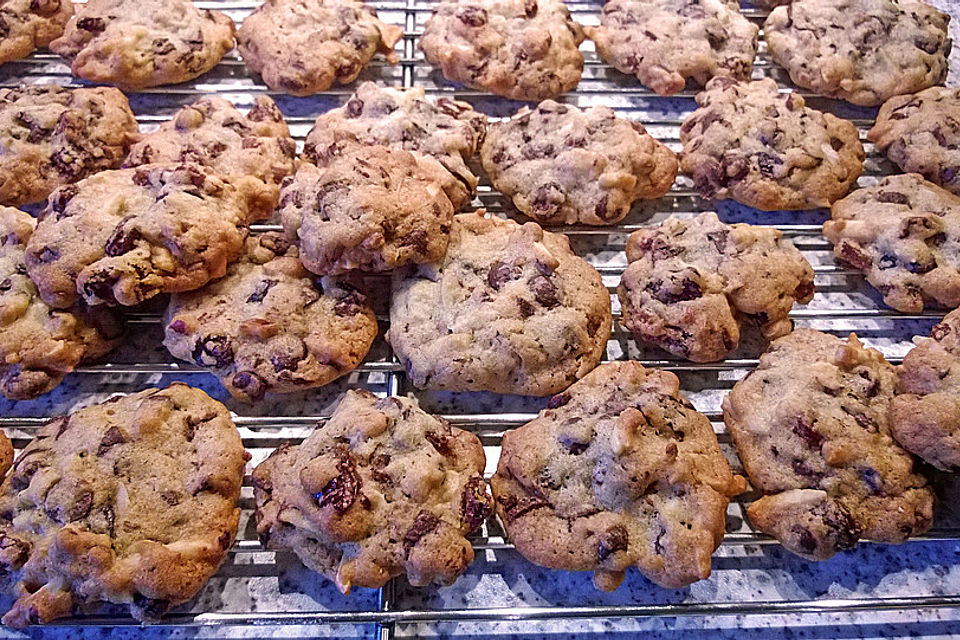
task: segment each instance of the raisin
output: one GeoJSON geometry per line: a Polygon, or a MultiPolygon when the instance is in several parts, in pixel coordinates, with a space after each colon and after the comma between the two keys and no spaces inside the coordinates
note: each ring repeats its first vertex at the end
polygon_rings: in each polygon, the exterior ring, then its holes
{"type": "Polygon", "coordinates": [[[474,476],[467,481],[461,501],[462,519],[467,524],[469,531],[475,531],[481,526],[493,510],[493,501],[486,489],[486,484],[481,476],[474,476]]]}
{"type": "Polygon", "coordinates": [[[240,371],[233,376],[231,380],[231,385],[241,391],[251,399],[255,401],[261,399],[264,395],[266,391],[267,385],[263,378],[251,371],[240,371]]]}
{"type": "Polygon", "coordinates": [[[547,404],[547,409],[555,409],[561,407],[565,405],[570,401],[571,397],[568,393],[564,392],[551,397],[547,404]]]}
{"type": "Polygon", "coordinates": [[[621,525],[615,525],[601,535],[597,547],[597,555],[598,561],[602,562],[615,552],[627,550],[629,541],[629,534],[625,527],[621,525]]]}

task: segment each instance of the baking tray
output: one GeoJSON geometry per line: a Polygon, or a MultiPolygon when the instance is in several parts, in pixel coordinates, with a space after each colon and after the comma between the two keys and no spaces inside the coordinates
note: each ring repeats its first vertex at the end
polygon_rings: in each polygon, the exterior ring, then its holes
{"type": "MultiPolygon", "coordinates": [[[[489,394],[424,392],[413,389],[381,336],[387,325],[388,285],[384,277],[371,277],[382,332],[366,361],[349,376],[320,390],[268,400],[252,408],[233,401],[210,374],[190,364],[174,361],[160,344],[162,299],[131,311],[129,340],[102,362],[81,367],[51,394],[30,402],[0,401],[0,423],[20,449],[47,418],[109,397],[180,380],[203,389],[230,407],[252,458],[244,481],[240,534],[223,567],[195,599],[164,617],[162,625],[178,627],[219,627],[210,632],[221,636],[234,627],[271,626],[271,633],[297,629],[308,635],[391,637],[412,634],[495,634],[527,629],[594,631],[651,629],[650,622],[693,616],[689,627],[740,625],[747,615],[782,622],[784,614],[829,614],[838,625],[860,620],[858,612],[880,621],[884,611],[911,612],[907,620],[930,620],[932,610],[960,607],[960,512],[946,499],[931,531],[898,547],[869,544],[818,565],[785,553],[772,539],[751,530],[743,513],[753,494],[734,499],[728,511],[727,534],[714,560],[714,576],[683,590],[660,589],[633,570],[620,590],[608,595],[593,590],[589,575],[554,572],[526,563],[503,538],[502,529],[492,520],[474,540],[478,559],[455,586],[415,590],[399,578],[379,590],[359,590],[345,598],[326,580],[306,570],[290,554],[265,551],[256,538],[249,470],[281,443],[302,441],[346,388],[365,388],[381,395],[416,395],[423,407],[480,436],[487,454],[487,476],[495,470],[502,431],[529,421],[547,400],[489,394]]],[[[763,344],[747,330],[743,347],[721,363],[694,364],[634,343],[618,324],[619,304],[614,293],[626,261],[623,251],[629,232],[672,216],[687,217],[715,209],[724,221],[763,223],[783,230],[815,268],[817,292],[813,301],[790,314],[796,324],[844,335],[850,330],[898,364],[915,335],[927,335],[940,313],[900,314],[887,308],[858,273],[833,262],[831,246],[820,234],[827,211],[759,213],[732,203],[712,203],[699,198],[683,175],[663,199],[638,205],[624,221],[611,227],[566,227],[575,250],[598,268],[611,292],[616,324],[605,359],[630,358],[678,373],[687,396],[713,423],[722,446],[735,469],[741,469],[722,423],[720,403],[733,384],[755,365],[763,344]]],[[[295,98],[268,91],[232,51],[213,71],[192,82],[128,95],[143,131],[148,131],[202,94],[220,94],[245,110],[261,92],[272,96],[283,111],[300,148],[317,114],[344,103],[355,86],[337,87],[312,98],[295,98]]],[[[650,133],[679,152],[679,124],[695,107],[693,89],[663,99],[602,62],[586,41],[583,80],[560,100],[580,106],[602,104],[646,125],[650,133]]],[[[523,104],[450,84],[424,61],[415,44],[435,3],[427,0],[386,0],[374,3],[382,20],[404,27],[399,64],[391,67],[378,58],[359,78],[397,87],[423,86],[430,96],[449,96],[470,102],[493,119],[509,116],[523,104]]],[[[897,170],[864,137],[876,112],[821,98],[792,86],[784,72],[771,63],[762,40],[753,76],[775,78],[783,91],[797,91],[813,106],[850,119],[859,127],[867,154],[862,186],[897,170]]],[[[42,52],[0,68],[0,86],[46,83],[81,86],[58,56],[42,52]]],[[[121,611],[107,608],[101,615],[60,620],[57,625],[108,627],[138,624],[121,611]]],[[[520,217],[483,177],[475,205],[498,215],[520,217]]],[[[197,1],[198,6],[225,11],[238,22],[260,3],[247,0],[197,1]]],[[[597,24],[601,2],[567,2],[576,20],[584,24],[597,24]]],[[[950,476],[933,476],[940,496],[955,495],[956,484],[950,476]]],[[[767,14],[745,3],[744,14],[760,24],[767,14]]],[[[279,227],[269,223],[254,226],[254,233],[279,227]]]]}

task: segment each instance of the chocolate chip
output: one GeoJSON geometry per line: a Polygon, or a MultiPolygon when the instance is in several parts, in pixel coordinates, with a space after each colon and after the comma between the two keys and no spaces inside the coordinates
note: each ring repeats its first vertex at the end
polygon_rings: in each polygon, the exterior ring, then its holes
{"type": "Polygon", "coordinates": [[[93,504],[93,500],[94,498],[92,492],[86,491],[78,496],[74,503],[68,511],[68,522],[72,522],[86,517],[89,513],[93,504]]]}
{"type": "Polygon", "coordinates": [[[904,219],[901,223],[899,236],[901,239],[906,238],[912,235],[918,235],[925,236],[930,231],[935,228],[935,222],[926,216],[911,216],[904,219]]]}
{"type": "Polygon", "coordinates": [[[76,23],[77,28],[86,31],[93,33],[99,33],[105,30],[105,22],[102,18],[96,17],[82,17],[77,20],[76,23]]]}
{"type": "Polygon", "coordinates": [[[444,456],[451,456],[453,452],[450,446],[448,437],[442,434],[431,431],[425,432],[425,437],[437,452],[444,456]]]}
{"type": "Polygon", "coordinates": [[[493,501],[486,489],[486,484],[481,476],[474,476],[467,481],[461,501],[462,518],[471,532],[477,530],[489,516],[493,509],[493,501]]]}
{"type": "Polygon", "coordinates": [[[534,306],[530,302],[523,298],[517,298],[517,303],[522,317],[528,318],[534,315],[536,311],[534,306]]]}
{"type": "Polygon", "coordinates": [[[440,520],[433,514],[425,510],[421,510],[416,517],[413,523],[404,536],[403,543],[404,549],[408,551],[419,542],[422,537],[430,533],[438,528],[440,524],[440,520]]]}
{"type": "Polygon", "coordinates": [[[621,525],[615,525],[601,535],[597,547],[597,555],[598,561],[602,562],[615,552],[627,550],[629,541],[629,534],[625,527],[621,525]]]}
{"type": "Polygon", "coordinates": [[[561,407],[565,405],[570,401],[571,397],[569,393],[564,392],[551,397],[547,404],[547,409],[555,409],[561,407]]]}
{"type": "Polygon", "coordinates": [[[104,455],[110,448],[117,444],[124,443],[125,439],[122,433],[116,426],[112,426],[105,433],[98,448],[97,455],[100,456],[104,455]]]}
{"type": "Polygon", "coordinates": [[[313,496],[318,502],[319,507],[331,506],[337,514],[341,514],[347,511],[357,499],[360,490],[361,480],[355,469],[354,464],[347,458],[339,458],[337,465],[339,474],[327,483],[322,490],[313,496]]]}
{"type": "Polygon", "coordinates": [[[507,521],[513,521],[522,516],[534,510],[550,506],[549,502],[543,498],[538,496],[527,496],[518,498],[509,494],[499,501],[504,509],[507,521]]]}
{"type": "Polygon", "coordinates": [[[702,289],[698,283],[689,278],[682,278],[679,284],[672,282],[666,282],[659,280],[655,280],[649,283],[644,289],[651,292],[656,299],[661,302],[667,304],[672,304],[677,302],[693,300],[702,296],[702,289]]]}
{"type": "Polygon", "coordinates": [[[841,139],[837,138],[831,138],[830,143],[833,150],[838,151],[842,149],[846,145],[841,139]]]}
{"type": "Polygon", "coordinates": [[[359,117],[363,113],[364,102],[360,99],[356,97],[352,97],[345,105],[345,110],[348,117],[353,118],[359,117]]]}
{"type": "Polygon", "coordinates": [[[878,193],[877,199],[880,203],[889,203],[901,205],[909,205],[910,203],[908,196],[902,193],[889,191],[882,191],[878,193]]]}
{"type": "MultiPolygon", "coordinates": [[[[71,199],[79,192],[79,188],[74,185],[66,185],[55,190],[49,198],[48,203],[50,211],[61,215],[65,210],[66,206],[71,199]]],[[[60,219],[59,215],[56,218],[60,219]]]]}
{"type": "Polygon", "coordinates": [[[548,218],[556,214],[565,200],[565,194],[562,188],[558,183],[553,182],[539,186],[535,193],[532,205],[532,212],[533,216],[541,218],[548,218]]]}
{"type": "Polygon", "coordinates": [[[924,259],[910,262],[905,265],[905,268],[912,273],[917,274],[924,274],[933,270],[938,266],[936,260],[931,256],[924,259]]]}
{"type": "Polygon", "coordinates": [[[795,525],[790,529],[793,533],[799,536],[798,543],[802,550],[807,553],[813,553],[817,547],[817,543],[816,539],[810,530],[800,525],[795,525]]]}
{"type": "Polygon", "coordinates": [[[524,5],[524,11],[527,18],[535,17],[538,11],[538,4],[537,0],[525,0],[524,5]]]}
{"type": "Polygon", "coordinates": [[[518,279],[522,275],[522,271],[520,267],[515,265],[512,266],[500,261],[492,263],[486,279],[489,286],[495,290],[499,290],[506,282],[518,279]]]}
{"type": "Polygon", "coordinates": [[[241,391],[253,401],[260,400],[265,394],[267,387],[265,380],[255,373],[250,371],[240,371],[233,376],[231,380],[231,385],[241,391]]]}
{"type": "Polygon", "coordinates": [[[480,7],[470,6],[463,6],[456,9],[455,16],[464,24],[473,28],[481,27],[487,23],[487,14],[486,10],[480,7]]]}
{"type": "Polygon", "coordinates": [[[557,289],[553,282],[546,276],[542,275],[536,275],[528,281],[528,286],[533,293],[536,301],[541,305],[547,308],[557,307],[560,303],[557,289]]]}
{"type": "Polygon", "coordinates": [[[128,216],[118,224],[105,244],[104,250],[107,256],[119,256],[128,253],[136,247],[136,243],[141,239],[141,232],[137,229],[125,229],[124,226],[132,216],[128,216]]]}
{"type": "Polygon", "coordinates": [[[845,240],[841,240],[837,248],[839,252],[839,259],[860,270],[866,270],[871,266],[872,260],[869,254],[860,248],[845,240]]]}
{"type": "Polygon", "coordinates": [[[192,354],[194,361],[201,366],[207,366],[212,363],[207,362],[205,356],[208,356],[213,359],[213,364],[218,367],[226,367],[233,363],[234,359],[234,355],[230,340],[227,336],[217,334],[213,334],[198,339],[192,354]]]}
{"type": "Polygon", "coordinates": [[[757,161],[759,168],[761,174],[767,177],[773,177],[776,168],[784,163],[780,157],[767,153],[757,153],[757,161]]]}

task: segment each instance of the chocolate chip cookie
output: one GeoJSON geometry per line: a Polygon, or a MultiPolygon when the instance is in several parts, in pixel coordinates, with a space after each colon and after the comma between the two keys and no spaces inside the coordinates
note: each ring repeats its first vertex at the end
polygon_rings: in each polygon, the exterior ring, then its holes
{"type": "Polygon", "coordinates": [[[377,145],[417,152],[435,157],[451,175],[444,180],[444,189],[456,210],[462,209],[473,198],[478,180],[467,164],[480,147],[486,127],[486,118],[466,103],[444,98],[428,101],[421,86],[402,90],[378,86],[371,82],[364,82],[344,106],[320,115],[306,138],[304,156],[312,162],[322,167],[353,144],[377,145]]]}
{"type": "Polygon", "coordinates": [[[681,126],[680,135],[683,146],[680,169],[694,180],[695,189],[705,198],[732,199],[761,210],[792,210],[825,207],[845,195],[861,173],[865,156],[856,127],[850,122],[805,106],[803,98],[795,93],[779,94],[776,82],[769,78],[747,83],[738,83],[728,78],[718,77],[710,81],[696,99],[699,107],[681,126]]]}
{"type": "Polygon", "coordinates": [[[71,0],[0,0],[0,64],[25,57],[38,48],[45,47],[61,35],[67,22],[73,14],[73,6],[71,0]]]}
{"type": "Polygon", "coordinates": [[[305,565],[331,579],[344,594],[356,587],[378,588],[394,576],[405,575],[411,585],[452,584],[475,558],[472,546],[465,536],[479,528],[493,508],[482,473],[486,462],[480,439],[422,411],[414,399],[392,397],[378,398],[366,390],[347,391],[328,421],[321,424],[300,446],[283,445],[253,471],[257,531],[268,548],[295,552],[305,565]]]}
{"type": "Polygon", "coordinates": [[[741,80],[749,79],[757,49],[758,27],[741,14],[738,0],[611,0],[603,5],[600,27],[587,27],[587,35],[596,42],[597,51],[606,62],[622,72],[635,75],[644,84],[660,95],[669,96],[685,88],[688,77],[702,87],[711,77],[726,76],[741,80]]]}
{"type": "Polygon", "coordinates": [[[113,84],[123,89],[133,91],[160,85],[180,83],[197,77],[213,68],[234,45],[234,22],[224,12],[198,9],[191,0],[88,0],[83,4],[78,4],[75,16],[70,19],[62,36],[52,42],[49,49],[71,61],[73,75],[95,82],[113,84]]]}
{"type": "Polygon", "coordinates": [[[336,157],[322,170],[309,163],[302,163],[295,176],[285,183],[278,211],[287,237],[300,243],[300,258],[308,270],[321,275],[337,275],[348,271],[381,272],[405,265],[439,260],[445,252],[454,209],[441,185],[450,174],[432,157],[380,146],[358,146],[336,157]]]}
{"type": "Polygon", "coordinates": [[[814,274],[812,268],[798,250],[773,228],[743,224],[724,225],[712,211],[690,219],[669,218],[657,227],[636,231],[629,237],[626,249],[629,265],[623,274],[618,293],[621,301],[623,326],[640,339],[695,362],[719,361],[739,345],[741,325],[746,319],[755,322],[766,339],[774,339],[789,333],[793,327],[788,315],[794,303],[805,304],[813,298],[814,274]]]}
{"type": "Polygon", "coordinates": [[[922,174],[926,179],[947,189],[956,194],[960,194],[960,89],[941,87],[931,87],[913,95],[896,96],[885,102],[881,108],[875,124],[866,136],[883,152],[905,172],[922,174]]]}
{"type": "Polygon", "coordinates": [[[890,405],[890,424],[892,435],[903,447],[939,469],[950,471],[960,470],[960,310],[954,310],[933,328],[929,338],[915,338],[917,346],[907,354],[900,369],[897,392],[890,405]]]}
{"type": "Polygon", "coordinates": [[[854,334],[845,339],[808,329],[799,329],[773,342],[756,369],[736,384],[723,403],[724,420],[753,486],[765,495],[750,505],[747,513],[754,528],[777,538],[790,552],[815,560],[827,559],[839,550],[852,548],[860,538],[895,544],[929,529],[933,517],[934,495],[925,478],[914,472],[914,459],[891,438],[887,412],[896,387],[896,371],[877,350],[864,348],[854,334]]]}
{"type": "Polygon", "coordinates": [[[535,564],[555,569],[594,572],[594,585],[605,591],[617,589],[631,565],[662,586],[675,589],[710,576],[711,555],[723,539],[728,500],[745,489],[744,479],[731,473],[709,420],[695,409],[679,391],[679,380],[672,373],[645,368],[635,361],[602,364],[563,393],[555,396],[534,421],[504,434],[498,470],[491,480],[497,511],[519,553],[535,564]]]}
{"type": "Polygon", "coordinates": [[[918,174],[888,176],[874,186],[860,189],[834,204],[831,219],[824,224],[824,234],[834,245],[834,252],[837,259],[865,273],[868,282],[880,291],[886,304],[901,312],[918,313],[926,306],[953,309],[960,305],[960,197],[926,181],[918,174]]]}
{"type": "Polygon", "coordinates": [[[0,430],[0,475],[5,475],[12,465],[14,458],[14,449],[12,443],[7,435],[0,430]]]}
{"type": "Polygon", "coordinates": [[[377,334],[376,318],[364,295],[353,282],[331,278],[314,279],[301,265],[297,249],[279,233],[265,233],[248,238],[244,257],[228,267],[226,276],[197,290],[172,296],[164,318],[165,332],[164,346],[177,358],[210,368],[234,397],[245,402],[256,402],[268,393],[289,393],[324,385],[350,372],[365,356],[377,334]]]}
{"type": "Polygon", "coordinates": [[[270,211],[254,208],[250,194],[241,186],[224,181],[207,168],[196,164],[146,165],[137,168],[101,172],[78,183],[59,188],[51,196],[28,243],[26,255],[27,268],[44,301],[55,308],[69,308],[79,297],[91,305],[134,305],[163,292],[189,291],[225,274],[227,265],[240,255],[250,222],[267,217],[270,211]]]}
{"type": "Polygon", "coordinates": [[[675,179],[678,165],[674,153],[647,133],[641,124],[617,117],[611,108],[599,106],[584,110],[546,100],[533,109],[524,106],[512,119],[490,125],[481,150],[482,163],[495,188],[511,198],[518,209],[542,224],[613,224],[625,218],[635,200],[658,198],[668,191],[675,179]]]}
{"type": "Polygon", "coordinates": [[[249,69],[259,74],[271,89],[298,96],[305,96],[329,89],[334,83],[345,84],[352,83],[377,52],[384,53],[391,65],[399,61],[393,47],[403,34],[402,28],[384,23],[377,19],[375,10],[358,0],[268,0],[244,19],[237,35],[238,49],[249,69]]]}
{"type": "Polygon", "coordinates": [[[104,87],[68,89],[52,85],[34,85],[0,91],[0,204],[19,205],[43,200],[58,186],[75,182],[100,171],[118,167],[132,144],[139,138],[137,123],[125,96],[117,89],[104,87]]]}
{"type": "Polygon", "coordinates": [[[912,93],[944,82],[948,69],[948,57],[952,44],[948,34],[949,16],[918,0],[795,0],[788,6],[775,8],[764,24],[764,34],[772,60],[786,69],[794,83],[829,97],[839,98],[861,106],[878,105],[893,96],[912,93]]]}
{"type": "Polygon", "coordinates": [[[205,96],[178,111],[173,117],[132,147],[123,167],[133,167],[145,164],[187,162],[205,165],[221,176],[233,181],[252,179],[259,181],[250,185],[251,189],[262,188],[265,207],[274,207],[278,201],[279,185],[285,177],[293,173],[296,167],[296,145],[278,107],[268,96],[259,96],[247,114],[243,115],[228,101],[215,96],[205,96]]]}
{"type": "Polygon", "coordinates": [[[240,437],[226,408],[199,390],[177,383],[163,390],[151,389],[91,406],[47,422],[21,453],[0,488],[0,573],[16,601],[2,622],[16,628],[47,622],[106,603],[126,605],[136,620],[155,621],[169,608],[192,598],[220,566],[236,535],[240,510],[236,507],[246,457],[240,437]]]}
{"type": "Polygon", "coordinates": [[[448,80],[516,100],[537,101],[556,97],[576,87],[580,80],[584,60],[578,48],[584,37],[583,28],[571,18],[569,10],[561,0],[441,0],[426,23],[418,44],[427,61],[439,68],[448,80]]]}
{"type": "Polygon", "coordinates": [[[95,359],[105,354],[118,343],[123,333],[122,320],[110,309],[89,310],[81,304],[67,310],[54,310],[40,300],[37,288],[28,277],[24,258],[27,243],[37,224],[30,215],[9,207],[0,207],[0,391],[5,397],[17,400],[30,399],[54,389],[81,361],[95,359]]]}
{"type": "Polygon", "coordinates": [[[488,217],[483,210],[454,217],[448,250],[443,260],[394,272],[388,339],[414,386],[422,388],[545,396],[559,392],[594,368],[604,355],[612,321],[609,295],[598,272],[588,263],[574,254],[565,235],[546,232],[536,223],[519,224],[511,220],[488,217]]]}

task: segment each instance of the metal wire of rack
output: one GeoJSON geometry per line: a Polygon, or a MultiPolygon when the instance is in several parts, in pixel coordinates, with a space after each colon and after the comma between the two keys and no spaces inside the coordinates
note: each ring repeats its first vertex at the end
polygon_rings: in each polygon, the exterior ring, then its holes
{"type": "MultiPolygon", "coordinates": [[[[514,600],[498,606],[452,606],[441,598],[435,606],[412,605],[401,596],[409,589],[396,579],[356,606],[332,598],[300,599],[288,608],[264,609],[224,603],[209,608],[203,595],[187,609],[165,616],[163,626],[375,624],[377,638],[388,639],[405,623],[663,617],[801,613],[844,613],[960,607],[960,593],[871,597],[805,597],[729,601],[691,598],[646,598],[642,602],[598,599],[592,603],[533,605],[514,600]]],[[[813,303],[790,314],[797,324],[838,332],[855,330],[897,364],[909,347],[912,335],[926,334],[940,313],[899,314],[885,307],[856,271],[834,264],[830,244],[820,235],[824,212],[758,215],[700,199],[683,176],[661,201],[642,205],[620,224],[604,228],[575,226],[564,229],[578,251],[595,265],[612,291],[625,265],[622,248],[628,233],[671,216],[689,216],[717,208],[728,221],[759,222],[780,228],[815,266],[817,293],[813,303]]],[[[19,449],[49,417],[109,394],[130,392],[173,379],[182,379],[224,397],[215,380],[200,367],[172,360],[158,345],[160,312],[139,309],[128,318],[138,344],[109,356],[105,362],[82,366],[45,402],[0,404],[0,423],[19,449]]],[[[532,419],[544,401],[532,399],[505,399],[501,402],[461,394],[441,395],[415,391],[381,338],[368,359],[342,384],[366,387],[385,395],[415,394],[426,408],[479,435],[488,453],[488,473],[493,470],[502,432],[532,419]]],[[[201,94],[217,93],[248,107],[254,95],[266,92],[277,100],[300,146],[316,115],[347,100],[354,86],[337,87],[317,97],[298,99],[271,92],[247,71],[234,51],[211,72],[193,82],[129,95],[141,127],[147,131],[201,94]]],[[[561,99],[578,105],[609,104],[623,116],[642,121],[653,135],[679,151],[678,125],[694,107],[692,88],[666,100],[603,64],[587,42],[584,48],[587,59],[580,87],[561,99]]],[[[520,105],[445,82],[425,61],[415,45],[436,0],[382,0],[376,3],[381,19],[405,27],[398,66],[375,62],[360,76],[394,86],[424,86],[430,95],[452,95],[472,103],[493,118],[509,116],[520,105]]],[[[720,363],[694,364],[636,345],[617,324],[606,359],[629,358],[679,373],[690,400],[711,419],[723,447],[730,449],[718,401],[734,381],[756,365],[759,349],[750,344],[720,363]]],[[[328,412],[329,402],[280,401],[254,410],[228,401],[254,464],[282,443],[299,442],[328,412]]],[[[251,525],[253,500],[249,474],[243,483],[241,532],[224,567],[203,593],[227,592],[232,579],[280,580],[277,555],[262,548],[251,525]]],[[[44,51],[0,68],[0,87],[49,82],[66,86],[81,86],[58,57],[44,51]]],[[[743,512],[750,495],[731,504],[723,548],[771,547],[776,541],[748,529],[743,512]]],[[[510,553],[509,562],[523,563],[492,521],[473,542],[477,553],[510,553]]],[[[849,107],[797,90],[814,105],[851,119],[865,134],[874,112],[849,107]]],[[[960,518],[941,518],[932,531],[910,543],[955,544],[960,541],[960,518]]],[[[197,0],[197,6],[226,11],[238,22],[260,3],[249,0],[197,0]]],[[[138,624],[127,616],[112,613],[61,620],[59,625],[116,626],[138,624]]],[[[896,169],[865,142],[868,156],[861,184],[868,184],[896,169]]],[[[496,214],[516,216],[507,202],[483,181],[476,204],[496,214]]],[[[776,78],[784,92],[796,90],[761,47],[754,75],[776,78]]],[[[588,24],[597,22],[601,2],[567,2],[576,20],[588,24]]],[[[745,5],[744,14],[761,23],[765,13],[745,5]]],[[[274,223],[254,226],[254,233],[277,228],[274,223]]],[[[380,324],[389,322],[381,307],[380,324]]],[[[620,308],[614,295],[615,320],[620,308]]]]}

